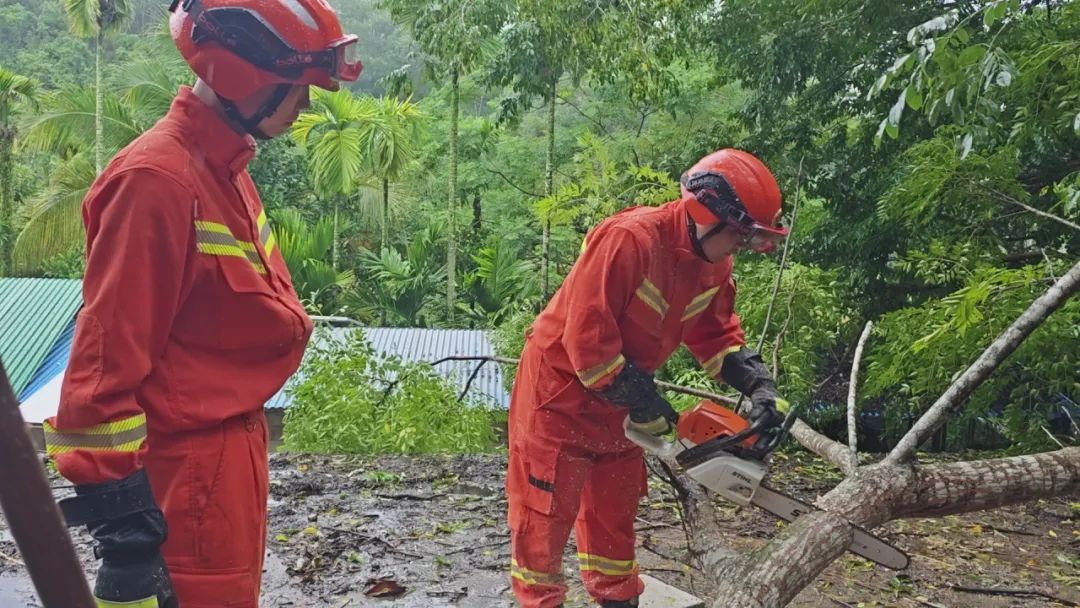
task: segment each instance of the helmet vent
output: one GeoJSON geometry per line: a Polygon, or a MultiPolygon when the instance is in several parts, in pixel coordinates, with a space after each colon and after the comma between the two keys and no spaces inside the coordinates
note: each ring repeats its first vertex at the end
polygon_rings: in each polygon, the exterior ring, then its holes
{"type": "Polygon", "coordinates": [[[296,0],[283,0],[283,4],[305,25],[311,29],[317,31],[319,28],[314,18],[308,10],[296,0]]]}

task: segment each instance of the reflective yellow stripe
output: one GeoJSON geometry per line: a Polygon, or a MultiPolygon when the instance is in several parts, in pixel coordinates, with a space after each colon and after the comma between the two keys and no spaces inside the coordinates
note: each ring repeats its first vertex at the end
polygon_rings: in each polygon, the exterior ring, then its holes
{"type": "Polygon", "coordinates": [[[561,572],[555,573],[545,573],[532,570],[522,567],[512,558],[511,567],[511,576],[516,579],[521,581],[527,585],[534,585],[541,584],[554,585],[563,583],[564,578],[561,572]]]}
{"type": "Polygon", "coordinates": [[[149,597],[144,599],[139,600],[122,602],[105,600],[95,598],[97,608],[159,608],[159,604],[156,597],[149,597]]]}
{"type": "Polygon", "coordinates": [[[648,278],[644,278],[641,284],[634,294],[643,301],[662,317],[666,315],[669,306],[663,297],[660,291],[648,278]]]}
{"type": "Polygon", "coordinates": [[[276,241],[272,229],[268,224],[266,215],[264,210],[261,210],[257,219],[257,223],[260,234],[260,241],[262,242],[266,255],[269,256],[273,250],[274,245],[276,241]]]}
{"type": "MultiPolygon", "coordinates": [[[[197,250],[201,253],[218,256],[240,257],[247,259],[258,274],[266,274],[266,270],[259,255],[257,246],[251,242],[237,240],[227,226],[219,223],[197,220],[195,221],[197,250]]],[[[271,234],[270,242],[266,246],[269,254],[273,239],[271,234]]]]}
{"type": "Polygon", "coordinates": [[[581,571],[596,571],[609,576],[625,576],[633,574],[637,569],[637,565],[635,560],[615,560],[601,556],[582,553],[577,554],[580,564],[581,571]]]}
{"type": "Polygon", "coordinates": [[[707,308],[713,297],[719,289],[719,285],[708,290],[697,296],[689,303],[681,319],[684,322],[702,312],[707,308]]]}
{"type": "Polygon", "coordinates": [[[718,377],[722,368],[724,358],[731,353],[741,349],[743,345],[735,345],[721,351],[703,364],[705,371],[715,378],[718,377]]]}
{"type": "Polygon", "coordinates": [[[578,371],[577,374],[583,385],[587,387],[591,387],[623,364],[625,360],[622,354],[618,354],[614,359],[584,371],[578,371]]]}
{"type": "Polygon", "coordinates": [[[69,453],[78,450],[125,452],[135,452],[141,447],[146,437],[146,419],[144,413],[124,419],[78,429],[66,429],[60,432],[46,420],[43,424],[43,432],[46,445],[46,450],[49,455],[69,453]]]}

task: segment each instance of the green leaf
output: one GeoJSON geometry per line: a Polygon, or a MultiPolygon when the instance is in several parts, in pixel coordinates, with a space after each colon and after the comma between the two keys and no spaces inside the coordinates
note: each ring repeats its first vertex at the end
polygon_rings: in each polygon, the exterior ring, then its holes
{"type": "Polygon", "coordinates": [[[963,159],[970,153],[972,146],[973,142],[973,138],[971,133],[967,133],[963,138],[961,145],[961,154],[960,158],[963,159]]]}
{"type": "Polygon", "coordinates": [[[893,126],[898,126],[902,116],[909,88],[905,88],[901,93],[891,109],[888,116],[889,124],[893,126]]]}
{"type": "Polygon", "coordinates": [[[1012,79],[1012,75],[1008,70],[1004,70],[998,73],[996,80],[997,85],[1001,87],[1008,87],[1011,83],[1012,79]]]}
{"type": "Polygon", "coordinates": [[[1080,112],[1078,112],[1074,119],[1073,126],[1074,131],[1078,134],[1080,134],[1080,112]]]}
{"type": "Polygon", "coordinates": [[[960,65],[965,66],[972,65],[979,61],[986,53],[987,51],[986,47],[982,45],[973,45],[964,49],[959,56],[959,61],[960,65]]]}
{"type": "Polygon", "coordinates": [[[923,95],[917,88],[908,87],[906,99],[907,104],[912,110],[917,111],[923,106],[923,95]]]}

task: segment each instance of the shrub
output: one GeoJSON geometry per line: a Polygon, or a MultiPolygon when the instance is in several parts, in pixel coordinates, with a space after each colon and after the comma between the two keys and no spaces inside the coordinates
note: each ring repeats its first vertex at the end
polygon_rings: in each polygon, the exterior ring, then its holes
{"type": "Polygon", "coordinates": [[[494,424],[496,416],[492,410],[476,403],[459,401],[454,387],[425,364],[404,361],[397,357],[376,355],[360,329],[343,339],[324,336],[312,341],[301,372],[304,380],[290,390],[292,405],[285,417],[284,444],[287,449],[299,451],[367,454],[392,453],[474,453],[494,450],[496,443],[494,424]]]}

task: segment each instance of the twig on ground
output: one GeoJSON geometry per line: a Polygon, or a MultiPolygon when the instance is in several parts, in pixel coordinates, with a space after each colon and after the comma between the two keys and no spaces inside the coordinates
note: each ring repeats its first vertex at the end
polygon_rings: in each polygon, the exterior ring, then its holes
{"type": "Polygon", "coordinates": [[[995,588],[973,587],[949,584],[948,587],[953,590],[969,593],[990,595],[1011,596],[1015,597],[1032,596],[1041,597],[1067,606],[1080,607],[1079,603],[1036,590],[1028,590],[1001,588],[995,588]]]}
{"type": "Polygon", "coordinates": [[[431,501],[442,498],[446,498],[446,494],[418,495],[404,493],[396,494],[379,494],[377,493],[373,495],[380,498],[395,500],[431,501]]]}
{"type": "Polygon", "coordinates": [[[21,567],[25,567],[25,563],[21,560],[15,557],[8,555],[4,553],[0,553],[0,557],[4,560],[17,565],[21,567]]]}
{"type": "Polygon", "coordinates": [[[375,542],[380,544],[387,548],[391,552],[416,559],[423,559],[425,556],[414,553],[398,549],[397,546],[384,539],[357,531],[342,528],[323,526],[323,529],[340,533],[351,535],[361,540],[361,542],[375,542]]]}

